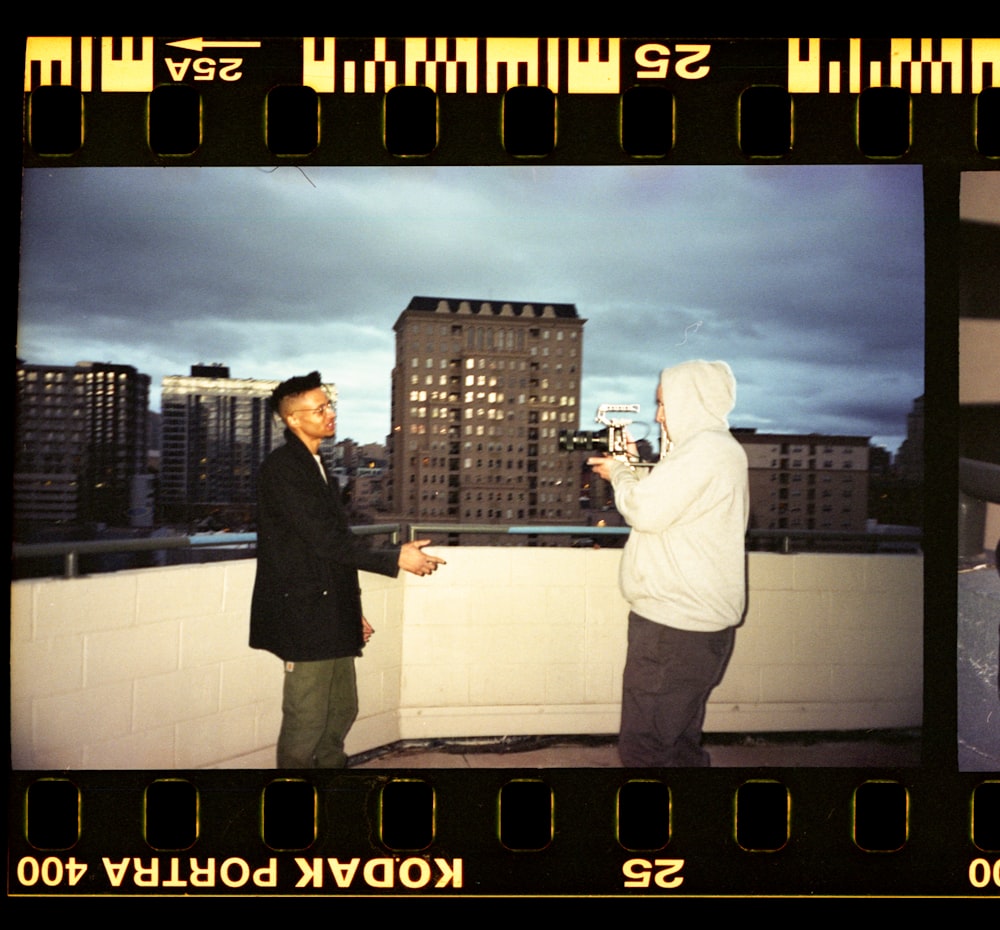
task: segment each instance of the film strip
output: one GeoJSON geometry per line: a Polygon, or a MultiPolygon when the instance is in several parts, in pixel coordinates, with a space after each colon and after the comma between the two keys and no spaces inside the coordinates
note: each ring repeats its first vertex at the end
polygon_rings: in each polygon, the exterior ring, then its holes
{"type": "Polygon", "coordinates": [[[657,897],[926,896],[993,898],[1000,892],[1000,772],[987,758],[980,770],[959,770],[955,570],[958,454],[959,193],[964,172],[996,172],[1000,157],[1000,39],[342,38],[71,37],[29,37],[24,68],[23,169],[285,166],[305,173],[322,166],[487,167],[686,165],[914,165],[922,167],[926,269],[926,412],[924,561],[923,712],[920,765],[626,770],[618,768],[353,769],[294,774],[272,770],[13,770],[10,777],[8,894],[14,896],[182,896],[397,897],[572,896],[657,897]]]}

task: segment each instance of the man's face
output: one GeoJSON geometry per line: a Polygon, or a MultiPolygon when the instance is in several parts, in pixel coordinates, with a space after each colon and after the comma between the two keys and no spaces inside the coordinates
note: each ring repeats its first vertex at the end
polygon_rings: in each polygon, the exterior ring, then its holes
{"type": "Polygon", "coordinates": [[[667,431],[667,427],[663,402],[662,391],[662,386],[658,385],[656,392],[656,398],[657,410],[655,420],[658,424],[660,424],[665,434],[670,435],[667,431]]]}
{"type": "Polygon", "coordinates": [[[302,441],[318,443],[335,435],[336,418],[332,402],[324,389],[319,388],[288,399],[289,408],[285,417],[287,425],[302,441]]]}

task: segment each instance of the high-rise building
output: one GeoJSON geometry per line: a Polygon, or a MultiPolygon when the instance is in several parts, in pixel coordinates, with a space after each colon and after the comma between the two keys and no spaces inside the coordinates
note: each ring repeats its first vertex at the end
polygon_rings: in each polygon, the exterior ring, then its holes
{"type": "Polygon", "coordinates": [[[14,514],[19,521],[90,521],[122,526],[129,525],[137,483],[147,475],[147,426],[150,377],[130,366],[85,361],[73,366],[30,365],[17,362],[17,416],[14,473],[14,514]]]}
{"type": "Polygon", "coordinates": [[[396,321],[396,361],[392,378],[392,431],[388,441],[391,470],[389,496],[392,511],[402,518],[461,523],[540,523],[571,524],[580,522],[579,456],[558,450],[558,433],[578,426],[584,325],[573,304],[559,304],[414,297],[396,321]]]}
{"type": "Polygon", "coordinates": [[[748,458],[751,517],[751,529],[806,529],[849,532],[865,532],[868,515],[869,437],[759,433],[752,429],[734,428],[733,435],[743,446],[748,458]]]}
{"type": "Polygon", "coordinates": [[[914,399],[912,410],[907,416],[907,436],[897,453],[896,462],[896,468],[900,478],[915,483],[922,483],[924,478],[924,395],[914,399]]]}
{"type": "MultiPolygon", "coordinates": [[[[282,443],[283,427],[270,410],[269,399],[279,381],[230,378],[228,366],[216,365],[192,365],[190,376],[168,376],[163,379],[162,400],[162,442],[160,484],[160,501],[167,520],[195,521],[212,517],[227,523],[251,521],[255,502],[258,465],[271,450],[282,443]]],[[[335,404],[336,400],[334,385],[325,386],[335,404]]]]}

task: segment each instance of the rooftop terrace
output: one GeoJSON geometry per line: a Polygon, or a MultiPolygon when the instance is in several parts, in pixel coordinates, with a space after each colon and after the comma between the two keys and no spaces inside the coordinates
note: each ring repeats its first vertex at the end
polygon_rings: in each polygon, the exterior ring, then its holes
{"type": "MultiPolygon", "coordinates": [[[[244,560],[124,571],[78,578],[16,581],[12,587],[12,757],[14,769],[184,769],[270,766],[280,719],[280,661],[246,646],[254,561],[244,560]]],[[[379,765],[382,747],[433,746],[436,740],[571,736],[593,737],[595,750],[582,765],[615,764],[611,736],[617,732],[627,609],[617,589],[618,549],[464,547],[446,549],[447,566],[430,578],[362,576],[365,610],[377,633],[357,664],[361,713],[346,746],[359,765],[379,765]]],[[[713,734],[848,733],[855,731],[912,731],[922,725],[923,557],[917,553],[843,554],[750,552],[749,607],[729,669],[709,703],[705,731],[720,757],[740,752],[740,740],[725,745],[713,734]]],[[[459,755],[432,750],[431,765],[499,764],[497,756],[458,763],[459,755]]],[[[540,765],[576,765],[564,756],[544,758],[540,765]]]]}

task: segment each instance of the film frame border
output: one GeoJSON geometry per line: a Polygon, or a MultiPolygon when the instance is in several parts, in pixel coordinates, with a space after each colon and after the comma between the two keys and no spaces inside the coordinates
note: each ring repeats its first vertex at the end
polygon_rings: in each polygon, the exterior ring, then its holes
{"type": "MultiPolygon", "coordinates": [[[[917,770],[832,771],[828,770],[717,770],[695,779],[689,771],[663,777],[678,815],[665,851],[668,855],[684,840],[683,885],[660,883],[655,866],[632,866],[645,893],[667,895],[981,895],[996,887],[997,856],[972,842],[970,814],[977,795],[995,813],[996,778],[956,771],[954,671],[928,669],[926,655],[955,656],[955,601],[946,593],[953,574],[955,500],[946,493],[926,518],[939,537],[925,549],[925,687],[924,764],[917,770]],[[732,803],[738,791],[756,778],[784,784],[793,804],[792,825],[817,803],[841,807],[860,785],[887,780],[907,791],[907,835],[901,851],[873,862],[830,834],[824,843],[806,844],[790,825],[786,846],[769,853],[796,860],[779,870],[766,855],[748,855],[720,823],[721,835],[680,827],[690,810],[732,803]],[[698,876],[699,865],[723,866],[715,874],[698,876]],[[929,812],[929,797],[941,803],[929,812]]],[[[681,43],[658,38],[629,40],[634,59],[642,46],[659,46],[678,57],[676,45],[710,45],[709,62],[727,75],[670,86],[671,138],[666,152],[641,159],[654,164],[759,164],[764,157],[781,164],[870,164],[873,159],[922,165],[925,178],[925,227],[928,259],[926,308],[928,417],[943,440],[928,456],[927,469],[944,486],[955,486],[957,434],[951,417],[957,398],[957,195],[961,171],[996,170],[998,162],[975,151],[979,98],[969,91],[971,40],[961,40],[963,89],[959,93],[910,91],[907,96],[909,143],[902,153],[873,156],[860,152],[857,132],[858,94],[793,92],[789,150],[781,155],[748,156],[740,150],[738,114],[743,91],[751,87],[780,88],[789,81],[786,40],[707,39],[681,43]]],[[[89,91],[83,147],[58,165],[271,164],[401,164],[385,146],[383,92],[321,96],[320,144],[309,158],[273,155],[260,145],[261,108],[271,86],[295,86],[288,49],[301,40],[280,39],[275,61],[263,52],[270,77],[233,86],[206,81],[197,93],[219,127],[192,156],[155,156],[144,143],[146,95],[140,92],[89,91]]],[[[463,884],[434,894],[632,895],[623,881],[625,851],[600,838],[598,850],[586,815],[594,792],[606,797],[632,776],[598,770],[541,770],[561,812],[577,809],[580,819],[559,822],[559,852],[549,844],[544,868],[523,853],[512,861],[491,835],[463,835],[451,798],[473,787],[488,794],[517,777],[515,769],[482,773],[402,771],[392,778],[432,781],[437,813],[432,844],[461,850],[466,860],[463,884]],[[494,880],[471,891],[472,871],[494,873],[494,880]]],[[[552,151],[512,159],[499,139],[498,93],[435,94],[436,145],[428,154],[402,160],[424,164],[637,164],[610,127],[620,128],[620,94],[571,93],[561,87],[552,98],[556,114],[552,151]],[[456,139],[454,126],[471,127],[470,138],[456,139]]],[[[77,772],[68,776],[91,806],[107,798],[108,835],[93,837],[91,822],[73,845],[91,861],[102,854],[153,860],[157,854],[129,826],[115,827],[118,806],[159,779],[179,779],[197,787],[200,825],[214,810],[227,820],[253,807],[276,774],[195,772],[77,772]]],[[[361,817],[347,824],[351,842],[317,837],[335,856],[350,848],[368,859],[386,851],[373,802],[386,777],[359,772],[313,779],[318,808],[329,818],[327,798],[345,791],[364,798],[361,817]]],[[[58,773],[16,773],[11,777],[11,862],[32,853],[21,816],[31,786],[41,778],[64,778],[58,773]]],[[[217,848],[220,862],[262,843],[248,815],[233,849],[217,848]]],[[[53,167],[53,156],[39,156],[26,141],[22,167],[53,167]]],[[[320,889],[274,888],[275,893],[343,893],[328,876],[320,889]]],[[[243,856],[251,873],[269,866],[260,849],[243,856]]],[[[48,885],[41,848],[35,885],[59,894],[58,884],[48,885]]],[[[887,54],[895,40],[878,40],[873,58],[887,54]]],[[[403,39],[389,40],[387,61],[403,47],[403,39]]],[[[215,892],[238,894],[248,889],[223,883],[215,892]]],[[[419,893],[429,889],[393,886],[392,893],[419,893]]],[[[557,52],[574,40],[534,39],[537,44],[560,42],[557,52]]],[[[556,76],[568,81],[563,55],[556,76]]],[[[386,894],[388,889],[367,887],[359,893],[386,894]]],[[[943,46],[933,45],[928,55],[936,61],[943,46]]],[[[356,39],[360,50],[379,40],[356,39]]],[[[540,773],[529,769],[522,777],[536,781],[540,773]]],[[[928,60],[916,70],[922,74],[934,65],[928,60]]],[[[203,829],[197,840],[212,846],[203,829]]],[[[986,102],[995,114],[995,92],[986,102]]],[[[97,894],[121,893],[107,886],[97,894]]]]}

